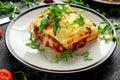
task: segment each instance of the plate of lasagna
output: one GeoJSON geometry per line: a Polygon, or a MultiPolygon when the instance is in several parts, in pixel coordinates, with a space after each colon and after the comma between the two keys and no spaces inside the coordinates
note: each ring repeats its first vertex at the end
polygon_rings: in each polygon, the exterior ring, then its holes
{"type": "Polygon", "coordinates": [[[96,12],[95,11],[81,6],[62,4],[52,4],[48,5],[44,5],[35,7],[26,11],[19,15],[16,19],[11,22],[6,31],[6,34],[5,38],[6,44],[9,50],[13,56],[26,65],[35,69],[42,71],[54,73],[70,73],[84,71],[95,67],[107,60],[113,52],[116,46],[116,43],[113,38],[112,39],[110,35],[106,35],[103,33],[110,33],[115,36],[116,36],[115,30],[109,20],[100,14],[96,12]]]}
{"type": "Polygon", "coordinates": [[[93,0],[93,1],[102,3],[107,4],[120,5],[120,0],[93,0]]]}

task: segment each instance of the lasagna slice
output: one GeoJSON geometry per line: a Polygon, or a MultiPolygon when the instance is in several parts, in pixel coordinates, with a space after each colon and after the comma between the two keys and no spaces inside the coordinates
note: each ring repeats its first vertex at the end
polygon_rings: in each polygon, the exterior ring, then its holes
{"type": "Polygon", "coordinates": [[[50,5],[50,8],[41,13],[32,21],[30,25],[30,30],[31,28],[33,35],[34,33],[34,38],[36,38],[40,43],[41,44],[45,46],[45,47],[49,47],[56,51],[56,55],[61,55],[61,53],[65,51],[70,50],[74,51],[80,48],[85,46],[87,42],[96,38],[97,38],[98,34],[98,32],[96,28],[95,28],[90,20],[86,19],[79,13],[71,8],[70,6],[66,5],[59,5],[52,7],[50,5]],[[47,24],[43,26],[42,21],[44,24],[46,20],[42,19],[44,18],[44,15],[50,16],[49,17],[47,21],[47,24]],[[38,30],[42,27],[44,27],[44,29],[42,31],[38,30]],[[56,31],[56,32],[53,31],[57,30],[56,31]],[[56,14],[55,12],[56,9],[56,14]],[[58,9],[60,10],[57,10],[58,9]]]}

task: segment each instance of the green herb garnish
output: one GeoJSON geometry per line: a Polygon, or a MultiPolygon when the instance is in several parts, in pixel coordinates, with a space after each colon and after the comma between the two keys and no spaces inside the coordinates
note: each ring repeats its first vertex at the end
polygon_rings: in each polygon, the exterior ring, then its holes
{"type": "Polygon", "coordinates": [[[112,15],[116,13],[119,15],[120,15],[120,9],[118,8],[111,8],[106,12],[101,9],[100,9],[96,6],[91,4],[91,5],[84,3],[87,1],[85,0],[63,0],[63,2],[68,3],[75,3],[73,4],[84,6],[88,8],[94,9],[96,11],[100,13],[104,16],[112,15]]]}
{"type": "Polygon", "coordinates": [[[83,60],[90,61],[88,60],[93,60],[93,59],[89,57],[89,51],[84,51],[86,52],[83,52],[81,56],[85,59],[83,60]]]}
{"type": "Polygon", "coordinates": [[[50,61],[53,62],[57,63],[62,60],[69,62],[68,61],[70,60],[76,56],[78,56],[71,50],[69,50],[65,52],[62,52],[61,56],[56,56],[50,61]]]}
{"type": "Polygon", "coordinates": [[[80,15],[79,14],[80,17],[74,21],[74,24],[84,25],[85,21],[84,23],[84,18],[80,15]]]}
{"type": "Polygon", "coordinates": [[[66,23],[66,26],[72,27],[74,24],[83,25],[84,25],[84,18],[82,17],[80,12],[75,11],[68,9],[69,8],[64,5],[56,6],[58,5],[50,5],[49,11],[50,10],[51,11],[52,21],[52,23],[54,35],[56,35],[56,32],[59,27],[60,27],[59,23],[60,19],[61,16],[65,16],[60,13],[64,12],[67,13],[69,16],[69,13],[73,13],[77,12],[78,16],[79,15],[78,19],[75,20],[71,23],[66,23]],[[79,13],[79,14],[78,15],[78,13],[79,13]]]}
{"type": "Polygon", "coordinates": [[[112,35],[112,29],[108,23],[109,22],[104,21],[99,23],[101,24],[99,25],[98,26],[98,31],[99,35],[108,35],[106,34],[111,35],[112,35]],[[104,25],[103,26],[103,27],[100,26],[104,25]]]}
{"type": "Polygon", "coordinates": [[[116,31],[117,29],[120,33],[120,23],[116,23],[116,20],[113,20],[111,21],[116,31]]]}
{"type": "Polygon", "coordinates": [[[63,2],[68,3],[72,2],[70,1],[72,0],[63,0],[63,2]]]}
{"type": "Polygon", "coordinates": [[[26,74],[22,71],[16,71],[18,72],[14,72],[13,75],[20,74],[22,74],[24,80],[27,80],[26,74]]]}
{"type": "Polygon", "coordinates": [[[42,20],[40,22],[39,28],[39,32],[43,31],[43,29],[47,26],[48,22],[49,16],[48,14],[44,14],[42,20]]]}
{"type": "Polygon", "coordinates": [[[56,5],[50,5],[50,9],[52,18],[52,24],[54,35],[56,35],[57,30],[60,26],[59,25],[59,20],[60,22],[59,16],[61,16],[60,12],[61,14],[61,12],[58,6],[56,5]]]}
{"type": "MultiPolygon", "coordinates": [[[[109,22],[104,21],[100,22],[100,23],[97,27],[98,29],[99,39],[105,40],[106,42],[111,41],[116,41],[118,46],[120,46],[120,38],[119,37],[114,35],[113,32],[112,27],[107,23],[109,22]]],[[[119,26],[118,27],[119,29],[119,26]]]]}
{"type": "Polygon", "coordinates": [[[22,4],[29,6],[27,7],[32,7],[39,4],[41,1],[42,0],[21,0],[22,4]]]}
{"type": "Polygon", "coordinates": [[[59,24],[60,19],[54,16],[52,17],[52,21],[53,31],[54,35],[56,35],[57,29],[60,27],[59,24]]]}
{"type": "Polygon", "coordinates": [[[98,28],[99,39],[105,40],[106,42],[111,41],[113,40],[113,36],[112,29],[109,24],[105,21],[101,22],[100,23],[97,28],[98,28]],[[108,36],[109,36],[109,37],[108,38],[108,36]]]}
{"type": "Polygon", "coordinates": [[[15,6],[13,11],[9,16],[10,19],[12,19],[16,18],[16,14],[18,14],[18,13],[17,9],[18,10],[17,6],[15,6]]]}
{"type": "Polygon", "coordinates": [[[16,7],[16,13],[19,13],[20,10],[18,8],[12,1],[8,2],[1,2],[0,0],[0,13],[5,14],[9,13],[14,11],[15,13],[14,9],[15,10],[16,7]]]}
{"type": "Polygon", "coordinates": [[[103,11],[104,10],[99,9],[95,6],[91,5],[91,7],[88,3],[87,5],[84,0],[63,0],[63,2],[74,3],[74,4],[83,6],[89,8],[93,9],[105,16],[108,14],[103,11]]]}
{"type": "Polygon", "coordinates": [[[9,14],[7,13],[11,14],[8,16],[11,18],[15,18],[16,16],[16,14],[20,13],[20,10],[18,6],[17,6],[11,1],[7,2],[9,1],[5,2],[1,2],[0,0],[0,14],[9,14]]]}
{"type": "Polygon", "coordinates": [[[81,25],[79,26],[83,26],[85,24],[84,19],[80,14],[80,17],[72,22],[73,23],[66,23],[66,27],[71,27],[76,24],[81,25]]]}
{"type": "MultiPolygon", "coordinates": [[[[63,51],[61,56],[56,56],[50,61],[53,62],[57,63],[60,62],[61,60],[66,61],[67,61],[67,62],[74,58],[75,57],[80,55],[74,53],[72,50],[67,50],[69,51],[64,52],[63,51]]],[[[84,51],[86,52],[83,52],[81,56],[83,57],[85,61],[88,61],[93,60],[93,59],[89,57],[89,51],[84,51]]]]}
{"type": "Polygon", "coordinates": [[[120,9],[118,8],[111,8],[110,10],[109,8],[109,12],[108,10],[109,14],[111,14],[118,13],[116,14],[120,15],[120,9]]]}
{"type": "Polygon", "coordinates": [[[37,39],[33,39],[32,37],[32,33],[31,33],[30,37],[29,41],[30,39],[30,43],[26,43],[26,46],[28,46],[32,48],[32,49],[36,49],[41,52],[45,51],[45,50],[40,48],[40,44],[37,44],[37,39]]]}

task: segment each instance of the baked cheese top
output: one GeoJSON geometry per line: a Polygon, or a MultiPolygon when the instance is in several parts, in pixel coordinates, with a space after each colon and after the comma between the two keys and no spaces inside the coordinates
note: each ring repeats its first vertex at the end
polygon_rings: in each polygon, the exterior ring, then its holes
{"type": "MultiPolygon", "coordinates": [[[[72,44],[79,41],[84,39],[87,38],[89,38],[86,40],[90,41],[88,40],[92,39],[91,33],[93,29],[94,30],[96,31],[95,35],[96,34],[95,36],[97,36],[97,29],[95,28],[90,20],[86,19],[81,15],[79,16],[80,15],[75,12],[72,12],[68,14],[69,13],[63,12],[62,12],[60,17],[59,18],[60,20],[58,25],[61,26],[57,29],[56,34],[57,35],[54,35],[53,30],[52,23],[46,26],[46,27],[42,32],[51,36],[58,41],[66,48],[67,48],[72,44]],[[83,22],[81,23],[82,22],[78,23],[77,19],[78,20],[81,18],[81,21],[83,17],[84,24],[83,22]],[[90,38],[87,37],[91,36],[90,37],[90,38]]],[[[31,28],[35,26],[38,26],[38,28],[41,23],[42,18],[42,14],[44,13],[39,14],[36,18],[36,19],[33,20],[30,26],[31,28]]],[[[49,15],[50,11],[48,10],[45,12],[43,12],[49,15]]],[[[92,33],[93,35],[94,37],[94,32],[92,33]]],[[[51,20],[49,20],[50,23],[51,20]]],[[[69,8],[72,10],[70,7],[69,8]]],[[[50,19],[52,18],[48,18],[50,19]]]]}

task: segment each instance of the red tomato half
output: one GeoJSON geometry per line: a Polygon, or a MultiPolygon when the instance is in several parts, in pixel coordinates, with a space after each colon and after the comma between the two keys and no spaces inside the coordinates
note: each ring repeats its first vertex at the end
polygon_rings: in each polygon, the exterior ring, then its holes
{"type": "Polygon", "coordinates": [[[12,80],[12,74],[9,70],[5,69],[0,69],[0,80],[12,80]]]}
{"type": "Polygon", "coordinates": [[[2,28],[0,28],[0,37],[2,37],[2,28]]]}
{"type": "Polygon", "coordinates": [[[45,3],[52,3],[54,1],[52,0],[44,0],[45,3]]]}

